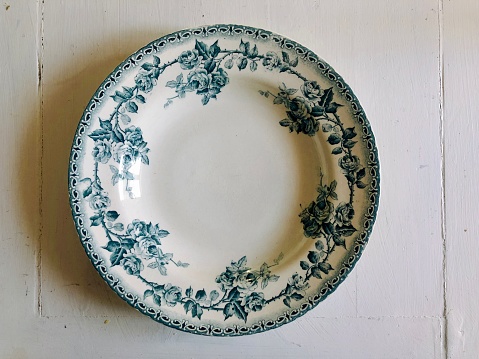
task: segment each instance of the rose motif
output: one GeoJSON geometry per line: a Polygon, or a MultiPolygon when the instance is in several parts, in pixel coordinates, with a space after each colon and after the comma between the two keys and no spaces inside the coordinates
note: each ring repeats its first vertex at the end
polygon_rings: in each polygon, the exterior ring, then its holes
{"type": "Polygon", "coordinates": [[[342,172],[346,174],[355,172],[359,169],[360,161],[358,157],[354,155],[351,155],[347,154],[339,159],[338,161],[339,167],[344,171],[342,172]]]}
{"type": "Polygon", "coordinates": [[[319,236],[320,235],[321,225],[314,217],[311,217],[308,215],[301,219],[301,223],[303,224],[304,233],[306,237],[310,237],[315,238],[319,236]]]}
{"type": "Polygon", "coordinates": [[[303,291],[309,288],[309,284],[307,281],[306,282],[302,276],[298,275],[298,273],[294,273],[292,277],[288,279],[288,284],[294,289],[298,291],[303,291]]]}
{"type": "Polygon", "coordinates": [[[221,68],[216,72],[214,72],[210,74],[211,81],[210,82],[212,88],[216,88],[220,89],[229,83],[229,79],[227,73],[221,68]]]}
{"type": "Polygon", "coordinates": [[[89,202],[90,207],[95,211],[104,209],[110,206],[111,205],[111,201],[107,194],[107,192],[103,191],[100,193],[94,194],[94,195],[90,197],[89,202]]]}
{"type": "Polygon", "coordinates": [[[350,203],[346,203],[342,202],[337,206],[335,213],[335,218],[338,225],[341,226],[350,225],[355,213],[353,207],[350,203]]]}
{"type": "Polygon", "coordinates": [[[297,119],[301,119],[309,117],[310,108],[303,97],[296,97],[290,101],[289,107],[289,111],[293,118],[297,119]]]}
{"type": "Polygon", "coordinates": [[[308,100],[313,101],[317,100],[321,97],[323,96],[324,92],[316,81],[305,81],[303,85],[301,86],[301,90],[304,95],[308,100]]]}
{"type": "Polygon", "coordinates": [[[270,52],[272,51],[266,53],[263,59],[263,66],[267,69],[271,71],[279,66],[281,63],[279,56],[274,52],[270,52]]]}
{"type": "Polygon", "coordinates": [[[118,163],[119,163],[128,169],[135,161],[138,155],[138,150],[134,148],[130,142],[123,142],[125,143],[120,143],[116,146],[114,156],[114,160],[118,163]]]}
{"type": "Polygon", "coordinates": [[[125,142],[127,141],[133,146],[138,147],[144,143],[142,135],[142,131],[140,127],[131,126],[125,129],[125,142]]]}
{"type": "Polygon", "coordinates": [[[300,118],[298,121],[299,124],[298,131],[310,136],[314,136],[319,130],[319,123],[314,117],[310,116],[308,117],[300,118]]]}
{"type": "Polygon", "coordinates": [[[174,307],[177,303],[181,301],[182,295],[182,290],[180,287],[174,286],[169,283],[164,287],[164,290],[163,297],[168,307],[174,307]]]}
{"type": "Polygon", "coordinates": [[[241,304],[244,306],[246,312],[256,312],[262,310],[265,305],[266,305],[266,301],[264,299],[264,294],[262,293],[254,292],[244,298],[243,299],[241,304]]]}
{"type": "Polygon", "coordinates": [[[191,50],[183,51],[178,58],[178,62],[183,70],[188,70],[192,69],[198,64],[200,60],[198,50],[195,49],[191,50]]]}
{"type": "Polygon", "coordinates": [[[98,162],[105,164],[108,162],[112,155],[111,150],[111,144],[109,140],[103,139],[105,140],[99,140],[95,142],[95,146],[92,152],[95,161],[98,162]]]}
{"type": "Polygon", "coordinates": [[[188,84],[190,88],[197,91],[197,93],[202,93],[207,92],[210,82],[210,78],[208,75],[207,71],[203,69],[198,69],[193,71],[192,71],[188,74],[187,78],[188,84]]]}
{"type": "Polygon", "coordinates": [[[216,283],[218,283],[222,291],[225,292],[228,290],[233,288],[234,279],[235,279],[233,274],[231,271],[227,270],[216,277],[216,283]]]}
{"type": "Polygon", "coordinates": [[[150,237],[144,237],[134,244],[135,253],[143,258],[143,259],[148,260],[154,257],[158,256],[159,252],[159,247],[158,249],[159,244],[156,240],[150,237]]]}
{"type": "Polygon", "coordinates": [[[140,71],[135,77],[135,82],[139,90],[140,90],[146,93],[150,92],[153,88],[156,85],[157,81],[154,77],[153,79],[147,72],[140,71]]]}
{"type": "Polygon", "coordinates": [[[128,274],[138,276],[140,273],[144,268],[142,261],[133,254],[127,254],[120,262],[124,269],[128,274]]]}
{"type": "Polygon", "coordinates": [[[244,271],[239,274],[235,279],[233,283],[237,287],[240,292],[250,292],[257,288],[258,283],[258,279],[256,275],[252,272],[248,271],[244,271]]]}
{"type": "Polygon", "coordinates": [[[128,224],[127,229],[127,233],[131,236],[136,239],[147,235],[147,224],[143,221],[141,221],[137,219],[134,219],[132,223],[128,224]]]}

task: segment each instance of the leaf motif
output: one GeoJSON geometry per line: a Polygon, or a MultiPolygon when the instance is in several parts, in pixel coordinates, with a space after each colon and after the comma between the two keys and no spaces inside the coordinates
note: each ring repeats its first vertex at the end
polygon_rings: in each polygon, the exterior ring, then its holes
{"type": "Polygon", "coordinates": [[[166,87],[172,88],[176,88],[178,84],[178,82],[173,80],[171,80],[166,83],[166,87]]]}
{"type": "Polygon", "coordinates": [[[224,313],[225,319],[223,320],[226,320],[234,315],[235,311],[234,312],[234,307],[233,303],[230,302],[226,304],[223,310],[223,315],[224,313]]]}
{"type": "Polygon", "coordinates": [[[114,221],[119,217],[119,213],[115,211],[108,211],[107,213],[106,211],[105,218],[109,221],[114,221]]]}
{"type": "Polygon", "coordinates": [[[91,222],[91,226],[99,226],[101,224],[102,216],[101,214],[97,214],[91,217],[90,218],[91,222]]]}
{"type": "Polygon", "coordinates": [[[277,275],[272,275],[269,277],[269,281],[272,282],[276,282],[278,281],[280,277],[277,275]]]}
{"type": "Polygon", "coordinates": [[[304,270],[310,269],[309,268],[310,265],[305,261],[300,261],[300,267],[304,270]]]}
{"type": "Polygon", "coordinates": [[[314,264],[318,263],[320,259],[320,256],[318,252],[314,251],[309,251],[307,257],[310,262],[314,264]]]}
{"type": "Polygon", "coordinates": [[[237,66],[240,71],[246,68],[248,61],[246,57],[239,57],[237,61],[237,66]]]}
{"type": "Polygon", "coordinates": [[[284,51],[282,51],[282,58],[284,62],[289,64],[289,60],[290,61],[288,53],[284,51]]]}
{"type": "Polygon", "coordinates": [[[240,259],[237,264],[239,266],[237,267],[242,267],[246,265],[247,261],[247,258],[248,257],[244,256],[241,258],[240,259]]]}
{"type": "Polygon", "coordinates": [[[162,302],[161,304],[161,297],[159,295],[155,294],[153,296],[153,300],[156,305],[161,306],[162,302]]]}
{"type": "Polygon", "coordinates": [[[149,290],[149,289],[145,291],[144,294],[144,299],[145,299],[153,295],[154,293],[154,291],[153,290],[149,290]]]}
{"type": "Polygon", "coordinates": [[[244,308],[239,301],[234,301],[233,303],[233,307],[234,313],[240,320],[244,320],[245,324],[247,320],[247,314],[244,308]]]}
{"type": "Polygon", "coordinates": [[[147,165],[149,165],[149,159],[146,153],[141,153],[141,162],[147,165]]]}
{"type": "Polygon", "coordinates": [[[305,297],[301,294],[296,292],[296,293],[291,294],[291,298],[295,300],[296,301],[298,301],[304,298],[305,297]]]}
{"type": "Polygon", "coordinates": [[[160,63],[161,62],[159,57],[155,55],[153,55],[153,64],[155,67],[159,65],[160,63]]]}
{"type": "Polygon", "coordinates": [[[146,62],[141,65],[141,66],[144,70],[149,71],[154,68],[154,65],[152,63],[146,62]]]}
{"type": "Polygon", "coordinates": [[[321,98],[320,105],[323,107],[327,108],[331,102],[333,98],[333,92],[332,88],[329,88],[325,90],[324,94],[321,98]]]}
{"type": "Polygon", "coordinates": [[[124,125],[126,125],[130,123],[131,121],[131,117],[126,114],[121,114],[120,117],[120,119],[124,125]]]}
{"type": "Polygon", "coordinates": [[[297,57],[291,61],[290,62],[290,66],[295,67],[298,65],[298,57],[297,57]]]}
{"type": "Polygon", "coordinates": [[[332,154],[338,155],[336,154],[341,154],[343,151],[341,147],[337,147],[332,150],[332,154]]]}
{"type": "Polygon", "coordinates": [[[343,146],[350,149],[351,148],[355,147],[354,146],[357,142],[358,141],[346,140],[344,141],[343,142],[343,146]]]}
{"type": "Polygon", "coordinates": [[[341,139],[339,135],[335,133],[333,133],[328,137],[327,141],[332,145],[333,145],[337,144],[341,142],[341,139]]]}
{"type": "Polygon", "coordinates": [[[191,286],[187,289],[186,288],[185,294],[187,297],[191,297],[192,293],[193,295],[193,290],[191,286]]]}
{"type": "Polygon", "coordinates": [[[241,297],[239,296],[241,295],[237,287],[233,287],[235,288],[231,289],[227,297],[228,302],[229,301],[233,301],[241,297]]]}
{"type": "Polygon", "coordinates": [[[281,97],[277,97],[273,100],[273,104],[282,104],[284,101],[285,100],[281,97]]]}
{"type": "Polygon", "coordinates": [[[185,312],[188,313],[191,309],[192,311],[193,305],[194,307],[196,303],[192,300],[190,299],[186,301],[184,305],[185,312]]]}
{"type": "Polygon", "coordinates": [[[212,290],[210,293],[210,299],[212,302],[216,300],[217,298],[218,300],[219,294],[216,290],[212,290]]]}
{"type": "Polygon", "coordinates": [[[207,297],[207,295],[204,289],[200,289],[202,290],[198,290],[195,296],[195,300],[200,302],[205,300],[207,297]]]}
{"type": "Polygon", "coordinates": [[[361,181],[357,181],[356,184],[358,188],[363,189],[367,186],[366,184],[361,181]]]}
{"type": "Polygon", "coordinates": [[[111,131],[106,130],[102,128],[101,128],[94,131],[91,134],[87,135],[91,138],[96,141],[99,140],[107,139],[111,138],[111,131]]]}
{"type": "Polygon", "coordinates": [[[92,195],[92,187],[91,185],[87,187],[83,192],[83,198],[85,198],[89,196],[91,193],[92,195]]]}
{"type": "Polygon", "coordinates": [[[205,59],[209,58],[209,54],[208,53],[209,49],[207,45],[203,42],[196,40],[195,47],[199,54],[201,56],[205,59]]]}
{"type": "Polygon", "coordinates": [[[289,127],[292,123],[293,122],[289,119],[284,119],[280,121],[279,124],[284,127],[289,127]]]}
{"type": "Polygon", "coordinates": [[[252,71],[252,72],[256,71],[258,66],[256,62],[254,61],[253,60],[250,64],[250,71],[252,71]]]}
{"type": "Polygon", "coordinates": [[[152,262],[148,264],[148,268],[155,269],[158,267],[158,263],[156,262],[152,262]]]}
{"type": "Polygon", "coordinates": [[[345,244],[345,240],[343,239],[344,238],[338,235],[336,233],[333,237],[333,241],[336,245],[340,246],[344,246],[342,247],[346,248],[345,244]]]}
{"type": "Polygon", "coordinates": [[[228,59],[229,60],[225,61],[224,66],[226,69],[231,69],[233,66],[233,59],[228,59]]]}
{"type": "Polygon", "coordinates": [[[220,52],[221,51],[219,46],[218,45],[218,40],[217,40],[210,46],[209,51],[209,55],[213,58],[215,58],[220,52]]]}
{"type": "Polygon", "coordinates": [[[128,101],[125,106],[126,110],[131,113],[137,113],[138,109],[138,105],[133,101],[128,101]]]}
{"type": "Polygon", "coordinates": [[[119,247],[112,253],[110,257],[111,265],[112,267],[118,265],[126,252],[126,250],[121,247],[119,247]]]}
{"type": "Polygon", "coordinates": [[[121,246],[119,242],[113,241],[110,240],[107,244],[106,246],[102,247],[104,249],[110,252],[113,252],[117,250],[121,246]]]}
{"type": "Polygon", "coordinates": [[[115,229],[117,231],[123,231],[124,229],[124,225],[121,223],[116,223],[113,225],[113,229],[115,229]]]}
{"type": "Polygon", "coordinates": [[[355,227],[351,225],[340,226],[336,225],[336,229],[335,227],[337,233],[342,236],[348,237],[355,233],[357,231],[355,227]]]}
{"type": "MultiPolygon", "coordinates": [[[[321,252],[324,248],[324,245],[322,241],[320,240],[319,240],[315,242],[315,248],[319,251],[321,252]]],[[[331,223],[330,225],[332,226],[331,223]]]]}
{"type": "Polygon", "coordinates": [[[288,296],[283,299],[283,303],[288,307],[291,307],[291,298],[288,296]]]}
{"type": "Polygon", "coordinates": [[[165,266],[163,265],[158,265],[158,269],[161,275],[166,276],[167,274],[167,270],[165,266]]]}
{"type": "Polygon", "coordinates": [[[269,280],[267,277],[265,278],[263,278],[261,282],[261,287],[263,290],[267,287],[269,280]]]}
{"type": "Polygon", "coordinates": [[[320,270],[326,274],[330,273],[328,272],[332,270],[333,270],[332,266],[328,263],[326,262],[317,263],[320,270]]]}
{"type": "Polygon", "coordinates": [[[255,58],[258,54],[258,49],[256,43],[251,51],[250,50],[249,57],[251,58],[255,58]]]}
{"type": "Polygon", "coordinates": [[[204,62],[204,68],[208,73],[212,73],[215,69],[216,67],[216,63],[214,59],[212,58],[211,58],[204,62]]]}
{"type": "Polygon", "coordinates": [[[366,173],[366,169],[364,168],[360,169],[356,174],[356,178],[359,180],[365,177],[366,173]]]}
{"type": "Polygon", "coordinates": [[[242,53],[243,55],[247,56],[249,54],[250,50],[250,43],[248,42],[243,42],[242,38],[240,44],[239,49],[242,53]]]}
{"type": "Polygon", "coordinates": [[[316,278],[319,279],[321,279],[322,278],[320,269],[316,266],[315,266],[311,268],[311,275],[316,278]]]}
{"type": "Polygon", "coordinates": [[[136,98],[137,101],[143,104],[147,101],[146,100],[144,96],[140,94],[137,94],[135,98],[136,98]]]}

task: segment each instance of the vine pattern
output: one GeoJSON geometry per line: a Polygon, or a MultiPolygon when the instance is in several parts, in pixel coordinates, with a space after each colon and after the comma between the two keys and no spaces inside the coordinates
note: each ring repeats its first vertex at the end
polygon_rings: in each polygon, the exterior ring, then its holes
{"type": "Polygon", "coordinates": [[[329,255],[339,246],[346,248],[345,239],[357,231],[351,223],[354,216],[353,201],[355,188],[363,189],[367,186],[361,181],[365,176],[365,168],[361,166],[359,158],[351,153],[357,134],[354,127],[344,128],[337,111],[341,105],[333,101],[334,95],[332,88],[324,89],[315,81],[309,81],[296,70],[298,58],[291,59],[285,51],[278,53],[270,51],[263,55],[259,54],[257,46],[241,40],[238,49],[221,49],[217,41],[210,45],[197,40],[193,49],[182,52],[176,59],[161,65],[161,59],[153,54],[151,62],[145,62],[135,77],[135,85],[115,91],[112,97],[116,105],[108,119],[99,119],[100,127],[88,135],[95,143],[92,153],[95,163],[93,176],[82,179],[86,187],[82,194],[94,212],[90,218],[91,226],[101,226],[109,240],[104,249],[110,252],[111,267],[119,265],[130,275],[135,276],[150,288],[144,292],[144,299],[150,298],[158,306],[166,305],[171,307],[182,304],[186,313],[200,320],[205,310],[222,311],[225,320],[234,316],[247,323],[248,313],[259,311],[275,300],[282,299],[286,306],[291,307],[291,302],[304,299],[311,277],[320,279],[334,269],[328,262],[329,255]],[[273,98],[273,103],[285,105],[287,118],[280,121],[280,125],[288,128],[292,132],[313,136],[320,130],[329,133],[328,142],[333,145],[332,154],[339,156],[338,163],[348,183],[350,191],[349,201],[337,203],[336,180],[324,185],[321,173],[317,198],[299,213],[305,236],[315,240],[315,247],[299,265],[304,274],[295,273],[289,278],[285,287],[276,296],[266,299],[262,291],[269,283],[278,281],[279,277],[270,270],[282,260],[282,252],[271,266],[265,263],[258,269],[248,268],[246,256],[232,262],[215,280],[222,295],[215,289],[207,293],[204,288],[195,291],[190,287],[184,291],[179,287],[170,283],[162,284],[151,282],[141,275],[146,266],[151,269],[157,269],[162,275],[167,276],[167,266],[171,263],[178,267],[186,268],[190,264],[172,259],[174,254],[163,252],[161,240],[170,234],[158,225],[136,219],[126,226],[118,221],[119,213],[109,209],[111,201],[101,184],[98,172],[99,165],[108,164],[112,174],[111,181],[114,186],[122,182],[131,199],[135,196],[129,183],[136,178],[130,169],[137,163],[149,164],[147,143],[140,128],[130,124],[140,105],[146,102],[146,96],[157,84],[158,77],[168,68],[176,64],[184,71],[166,83],[166,87],[174,89],[175,95],[166,99],[165,108],[171,105],[175,99],[184,98],[188,92],[200,95],[202,104],[207,105],[211,99],[215,99],[229,82],[228,71],[236,66],[239,71],[245,70],[256,71],[259,63],[268,71],[287,72],[302,80],[303,84],[299,89],[289,88],[283,83],[276,94],[260,90],[261,95],[273,98]]]}

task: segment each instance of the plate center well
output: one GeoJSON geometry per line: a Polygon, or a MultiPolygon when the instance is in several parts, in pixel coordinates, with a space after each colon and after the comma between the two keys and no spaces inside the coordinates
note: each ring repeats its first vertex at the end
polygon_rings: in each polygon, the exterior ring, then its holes
{"type": "Polygon", "coordinates": [[[271,100],[260,96],[257,89],[264,89],[265,84],[244,80],[239,77],[234,79],[225,90],[204,107],[201,103],[201,97],[192,93],[183,99],[177,99],[167,108],[146,109],[141,126],[151,149],[149,166],[142,167],[140,184],[142,197],[130,201],[171,233],[165,243],[177,258],[188,262],[196,270],[209,271],[206,267],[215,264],[210,275],[219,274],[231,260],[237,260],[246,254],[248,258],[248,266],[260,265],[264,262],[272,262],[281,252],[292,260],[305,243],[299,216],[301,208],[317,196],[316,189],[319,182],[320,159],[313,140],[307,136],[292,134],[277,122],[286,117],[283,105],[273,105],[271,100]]]}

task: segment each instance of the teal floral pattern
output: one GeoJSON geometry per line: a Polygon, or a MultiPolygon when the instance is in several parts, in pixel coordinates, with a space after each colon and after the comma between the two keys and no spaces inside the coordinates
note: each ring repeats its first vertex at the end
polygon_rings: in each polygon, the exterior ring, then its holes
{"type": "Polygon", "coordinates": [[[333,88],[324,88],[316,81],[310,81],[297,71],[298,57],[292,57],[285,51],[269,51],[262,54],[256,45],[241,39],[236,49],[222,48],[218,40],[210,43],[196,40],[194,48],[181,52],[176,58],[163,63],[157,55],[151,55],[149,63],[143,61],[130,86],[124,86],[111,96],[115,106],[109,117],[98,119],[98,128],[87,134],[94,143],[91,155],[95,162],[93,174],[81,180],[85,188],[81,194],[93,212],[89,219],[90,226],[102,228],[108,241],[103,249],[109,253],[110,267],[120,266],[127,274],[138,278],[147,288],[142,298],[159,306],[173,307],[181,305],[186,313],[201,320],[205,311],[222,312],[225,321],[233,317],[247,323],[249,314],[261,311],[272,302],[280,300],[288,307],[292,307],[292,302],[304,301],[313,280],[321,279],[335,270],[329,262],[330,255],[341,247],[346,250],[346,239],[358,231],[353,225],[355,213],[353,206],[355,191],[370,186],[364,182],[366,171],[359,158],[351,152],[356,144],[357,131],[355,127],[345,128],[337,111],[342,105],[336,102],[333,88]],[[315,199],[299,212],[299,220],[303,226],[304,236],[314,241],[314,248],[298,264],[297,271],[285,280],[286,285],[274,296],[266,297],[264,291],[269,284],[281,278],[273,272],[284,256],[281,252],[272,264],[263,263],[259,268],[248,267],[246,255],[229,265],[211,281],[213,287],[193,290],[191,286],[185,289],[173,283],[158,283],[147,280],[146,270],[156,270],[166,278],[170,265],[186,269],[190,264],[178,260],[164,249],[163,243],[170,233],[159,225],[136,219],[126,224],[119,219],[120,214],[111,208],[112,202],[103,187],[98,173],[100,166],[107,166],[111,174],[112,186],[122,185],[131,198],[136,197],[129,183],[135,179],[133,165],[149,165],[149,149],[142,130],[133,124],[137,113],[157,84],[160,76],[169,68],[175,67],[179,70],[173,79],[166,81],[166,86],[174,93],[166,99],[165,108],[190,93],[199,95],[203,106],[217,98],[230,82],[229,71],[256,71],[261,65],[265,70],[285,73],[302,82],[301,86],[289,87],[284,83],[280,84],[277,92],[259,90],[260,94],[285,108],[285,118],[278,123],[292,132],[309,136],[325,133],[333,155],[337,156],[339,167],[349,187],[349,198],[339,198],[336,192],[337,180],[325,184],[321,173],[315,199]]]}

